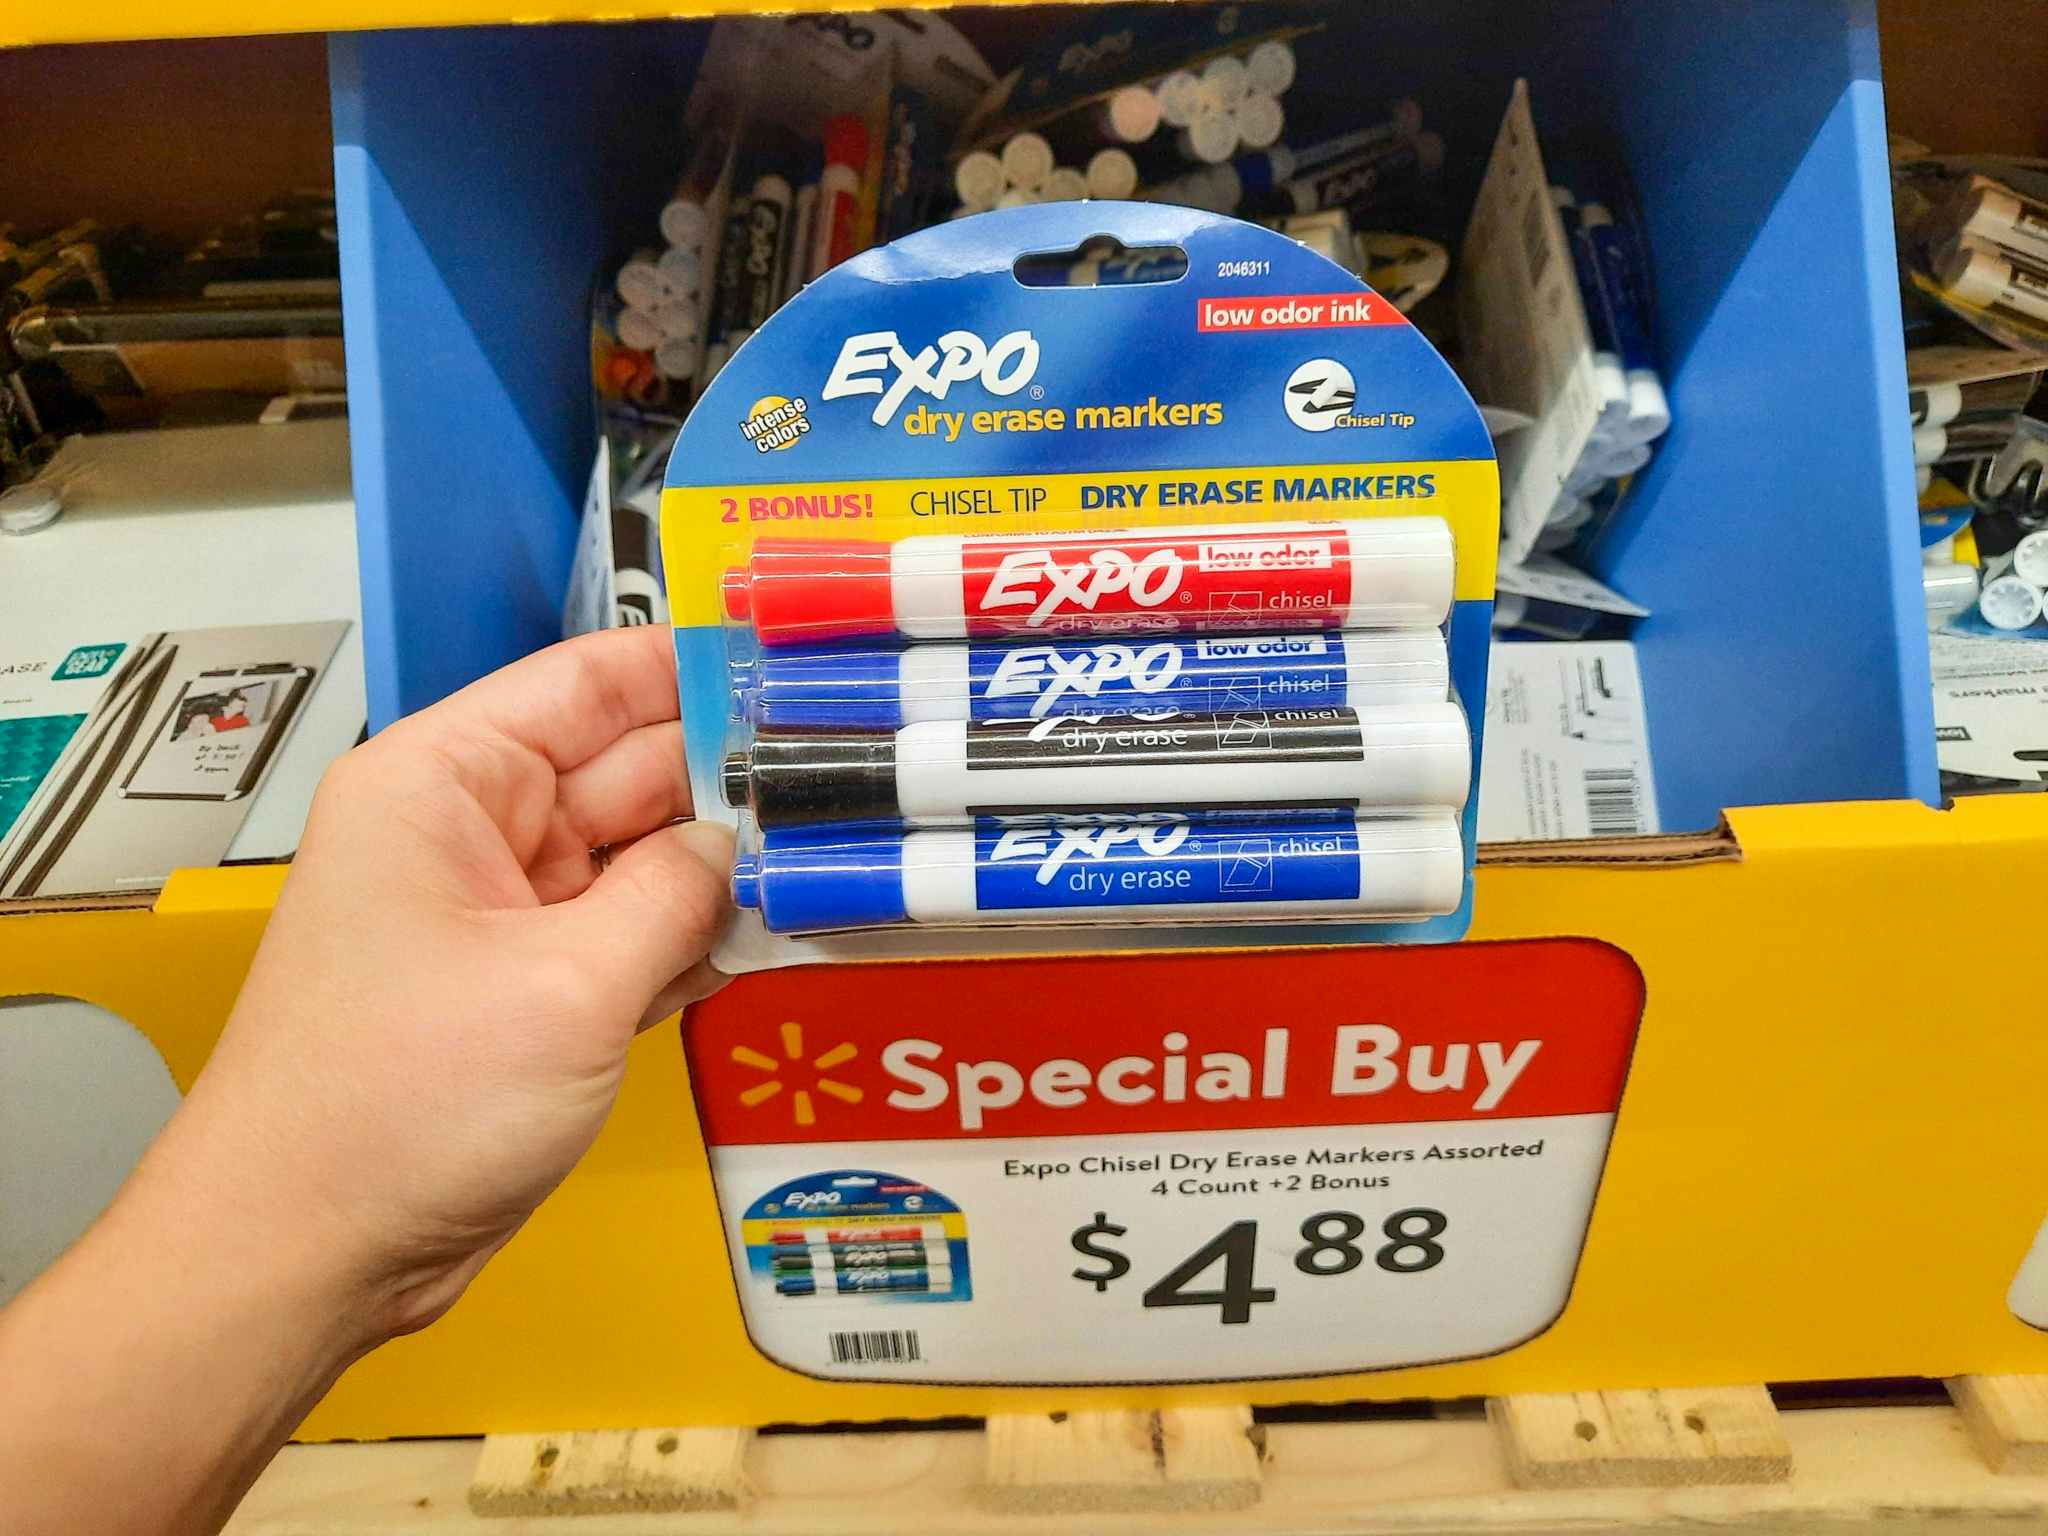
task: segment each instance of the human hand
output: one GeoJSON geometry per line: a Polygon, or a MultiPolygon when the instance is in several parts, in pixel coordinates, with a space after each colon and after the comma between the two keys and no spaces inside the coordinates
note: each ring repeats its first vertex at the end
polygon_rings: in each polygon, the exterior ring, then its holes
{"type": "Polygon", "coordinates": [[[332,1267],[325,1277],[360,1321],[359,1349],[436,1318],[574,1165],[598,1133],[618,1089],[634,1032],[720,984],[703,959],[724,916],[731,833],[717,824],[672,821],[691,812],[668,629],[653,625],[586,636],[530,657],[387,729],[336,763],[321,783],[298,856],[230,1021],[192,1095],[153,1156],[197,1187],[229,1191],[237,1222],[332,1267]],[[608,844],[618,851],[600,873],[590,850],[608,844]]]}

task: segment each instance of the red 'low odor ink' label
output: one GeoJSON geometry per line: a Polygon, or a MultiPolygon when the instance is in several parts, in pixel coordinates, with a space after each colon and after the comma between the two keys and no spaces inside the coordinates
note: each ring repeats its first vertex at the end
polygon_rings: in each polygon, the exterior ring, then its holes
{"type": "Polygon", "coordinates": [[[1353,584],[1348,540],[1341,531],[1240,530],[1211,537],[1176,536],[977,541],[963,548],[963,595],[969,636],[1109,630],[1154,631],[1257,629],[1283,617],[1294,627],[1341,627],[1353,584]]]}

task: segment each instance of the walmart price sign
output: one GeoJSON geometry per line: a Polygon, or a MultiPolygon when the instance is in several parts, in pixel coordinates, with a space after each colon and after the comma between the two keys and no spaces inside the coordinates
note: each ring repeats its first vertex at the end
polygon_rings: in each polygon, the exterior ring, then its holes
{"type": "Polygon", "coordinates": [[[1625,955],[1590,940],[1495,945],[794,970],[746,976],[690,1016],[685,1040],[749,1334],[766,1356],[809,1375],[954,1383],[1169,1382],[1355,1372],[1499,1353],[1543,1332],[1565,1308],[1587,1230],[1641,1012],[1642,980],[1625,955]]]}

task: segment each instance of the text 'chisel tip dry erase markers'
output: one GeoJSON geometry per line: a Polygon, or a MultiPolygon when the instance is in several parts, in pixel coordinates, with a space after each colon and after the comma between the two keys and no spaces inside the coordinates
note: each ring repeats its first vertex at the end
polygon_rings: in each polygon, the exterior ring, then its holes
{"type": "MultiPolygon", "coordinates": [[[[819,960],[1145,948],[1167,924],[1184,947],[1443,940],[1468,922],[1474,719],[1481,709],[1499,512],[1491,439],[1463,386],[1399,311],[1335,264],[1274,232],[1200,210],[1108,202],[1052,202],[971,215],[838,264],[766,320],[705,390],[676,443],[663,496],[663,533],[688,753],[698,811],[736,824],[738,914],[716,956],[733,973],[819,960]],[[1058,286],[1024,279],[1039,266],[1062,274],[1058,286]]],[[[1031,133],[959,162],[978,199],[1049,161],[1031,133]]],[[[820,1299],[815,1266],[786,1266],[788,1286],[820,1299]]],[[[1248,62],[1197,88],[1235,89],[1248,62]]],[[[1279,47],[1257,56],[1265,74],[1285,73],[1279,47]]],[[[938,1274],[907,1258],[878,1274],[938,1274]]]]}

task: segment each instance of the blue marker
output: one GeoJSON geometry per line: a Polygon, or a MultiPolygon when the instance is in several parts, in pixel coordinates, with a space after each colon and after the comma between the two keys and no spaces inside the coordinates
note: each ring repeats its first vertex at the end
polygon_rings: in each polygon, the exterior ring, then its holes
{"type": "Polygon", "coordinates": [[[1457,909],[1463,894],[1464,864],[1457,817],[1446,810],[1382,819],[1275,819],[1216,826],[1175,819],[1129,823],[1033,822],[1011,825],[985,820],[974,827],[908,834],[769,834],[762,850],[736,860],[732,893],[738,906],[760,910],[770,933],[808,933],[903,924],[960,925],[1310,918],[1376,919],[1436,915],[1457,909]]]}
{"type": "Polygon", "coordinates": [[[1648,442],[1662,435],[1671,426],[1670,408],[1656,370],[1655,352],[1650,337],[1642,287],[1629,246],[1606,206],[1591,201],[1580,206],[1579,223],[1596,259],[1600,281],[1612,314],[1616,340],[1629,388],[1629,406],[1625,437],[1636,442],[1648,442]]]}
{"type": "Polygon", "coordinates": [[[805,1296],[823,1294],[884,1294],[892,1292],[936,1293],[952,1290],[952,1274],[949,1266],[912,1269],[873,1269],[842,1272],[821,1271],[809,1276],[783,1275],[775,1280],[777,1293],[787,1296],[805,1296]]]}
{"type": "Polygon", "coordinates": [[[1550,193],[1559,213],[1593,344],[1594,386],[1600,402],[1599,420],[1594,429],[1595,438],[1608,438],[1627,420],[1629,409],[1628,381],[1619,354],[1613,311],[1600,272],[1598,258],[1583,226],[1576,200],[1568,188],[1553,185],[1550,193]]]}
{"type": "Polygon", "coordinates": [[[1128,641],[1065,641],[1034,645],[946,644],[909,647],[774,652],[737,669],[735,713],[757,725],[862,727],[893,730],[919,721],[1033,719],[1084,713],[1182,712],[1221,713],[1241,709],[1317,709],[1444,700],[1450,688],[1445,640],[1437,629],[1260,636],[1166,637],[1128,641]]]}

